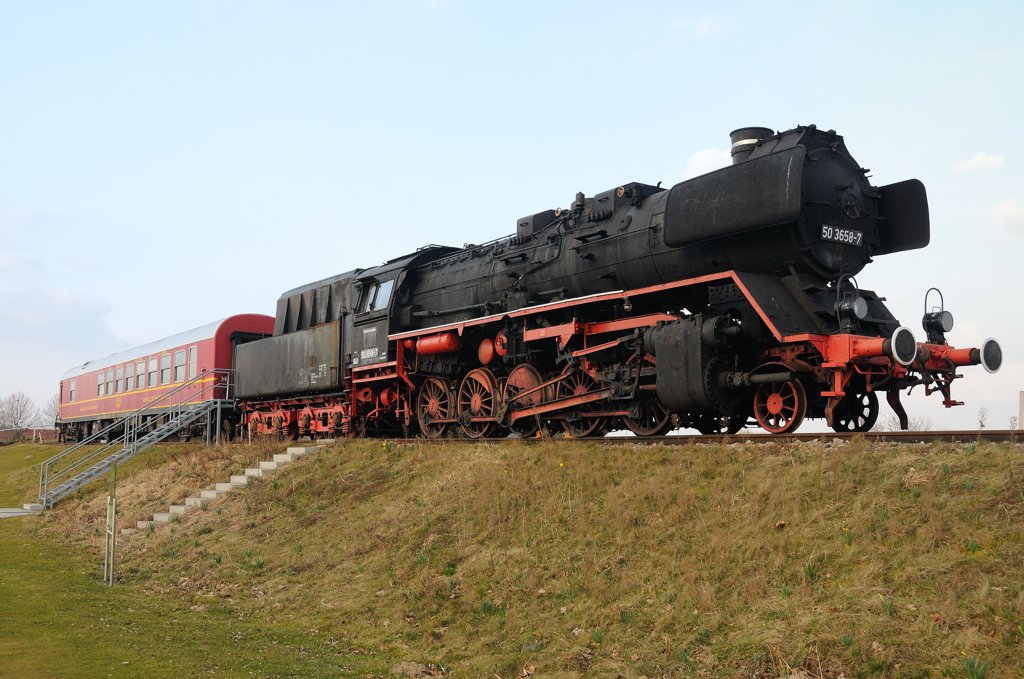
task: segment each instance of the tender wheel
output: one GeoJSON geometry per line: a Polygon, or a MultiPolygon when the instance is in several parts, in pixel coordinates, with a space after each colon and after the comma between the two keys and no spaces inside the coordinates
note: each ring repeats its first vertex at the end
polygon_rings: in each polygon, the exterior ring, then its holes
{"type": "Polygon", "coordinates": [[[429,438],[441,438],[449,427],[447,422],[436,422],[436,420],[452,419],[453,415],[453,394],[445,381],[435,377],[430,377],[422,385],[417,396],[417,418],[422,433],[429,438]]]}
{"type": "Polygon", "coordinates": [[[626,428],[638,436],[662,436],[672,429],[671,413],[656,397],[642,399],[639,403],[639,413],[638,418],[624,417],[622,421],[626,428]]]}
{"type": "Polygon", "coordinates": [[[870,430],[877,420],[879,412],[879,406],[877,394],[873,391],[861,393],[847,393],[838,403],[833,412],[833,429],[837,432],[865,432],[870,430]]]}
{"type": "MultiPolygon", "coordinates": [[[[539,387],[543,382],[542,376],[532,365],[523,363],[517,366],[510,372],[505,382],[503,392],[503,401],[508,407],[510,411],[535,406],[544,402],[547,389],[540,390],[516,400],[516,397],[520,393],[539,387]]],[[[539,428],[540,422],[537,416],[520,418],[509,427],[523,438],[534,436],[539,428]]]]}
{"type": "Polygon", "coordinates": [[[801,383],[796,379],[786,382],[759,385],[754,396],[754,415],[759,425],[768,432],[775,434],[790,433],[796,430],[804,418],[807,408],[807,399],[805,391],[801,383]]]}
{"type": "MultiPolygon", "coordinates": [[[[589,403],[575,409],[579,416],[574,419],[563,420],[563,426],[566,432],[577,438],[603,435],[603,419],[599,417],[590,417],[587,413],[596,409],[596,403],[589,403]]],[[[587,373],[580,371],[574,371],[558,383],[557,398],[561,399],[585,394],[599,389],[597,383],[587,373]]]]}
{"type": "Polygon", "coordinates": [[[463,379],[458,391],[458,408],[461,430],[467,437],[476,439],[485,437],[494,431],[496,423],[492,421],[488,422],[472,421],[468,418],[487,417],[493,417],[495,412],[498,390],[497,383],[492,373],[485,368],[477,368],[466,375],[463,379]]]}

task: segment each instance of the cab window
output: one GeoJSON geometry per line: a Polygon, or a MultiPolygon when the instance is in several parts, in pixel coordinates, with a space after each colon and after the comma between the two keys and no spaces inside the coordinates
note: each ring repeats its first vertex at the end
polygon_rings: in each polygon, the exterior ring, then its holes
{"type": "Polygon", "coordinates": [[[369,312],[379,310],[386,308],[390,300],[395,281],[393,279],[379,283],[368,284],[365,289],[360,307],[360,312],[369,312]]]}
{"type": "Polygon", "coordinates": [[[378,284],[377,287],[375,298],[371,303],[370,310],[377,310],[387,308],[394,285],[394,279],[378,284]]]}

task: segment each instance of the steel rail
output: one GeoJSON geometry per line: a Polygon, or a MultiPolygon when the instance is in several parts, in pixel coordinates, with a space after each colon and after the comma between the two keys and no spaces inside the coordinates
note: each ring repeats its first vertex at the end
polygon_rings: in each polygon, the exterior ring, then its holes
{"type": "Polygon", "coordinates": [[[548,437],[471,439],[465,438],[378,438],[392,443],[434,445],[444,445],[468,443],[485,443],[490,444],[516,442],[531,444],[556,442],[560,444],[590,443],[604,445],[670,445],[677,446],[700,445],[751,444],[846,441],[857,439],[881,443],[960,443],[979,442],[1024,444],[1024,430],[951,430],[947,431],[875,431],[859,433],[838,433],[834,432],[779,434],[695,435],[683,434],[647,437],[629,436],[611,436],[588,438],[569,438],[558,435],[548,437]]]}

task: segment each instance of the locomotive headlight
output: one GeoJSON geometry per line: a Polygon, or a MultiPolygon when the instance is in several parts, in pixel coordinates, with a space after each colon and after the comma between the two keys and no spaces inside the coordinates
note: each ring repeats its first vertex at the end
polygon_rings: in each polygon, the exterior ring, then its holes
{"type": "Polygon", "coordinates": [[[840,316],[862,320],[867,317],[868,311],[868,305],[865,299],[859,295],[852,298],[845,299],[838,303],[837,307],[837,311],[840,316]]]}
{"type": "Polygon", "coordinates": [[[945,343],[944,334],[952,330],[954,323],[952,314],[944,310],[925,313],[922,320],[922,325],[927,335],[929,342],[938,343],[945,343]]]}

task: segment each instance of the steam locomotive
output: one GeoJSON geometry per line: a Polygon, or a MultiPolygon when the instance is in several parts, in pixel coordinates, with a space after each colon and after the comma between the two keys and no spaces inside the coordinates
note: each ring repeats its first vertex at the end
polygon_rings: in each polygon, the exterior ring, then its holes
{"type": "Polygon", "coordinates": [[[656,435],[681,426],[706,434],[736,431],[755,424],[772,433],[794,432],[805,418],[824,418],[835,431],[866,431],[877,421],[881,391],[905,428],[908,424],[900,393],[918,385],[956,407],[951,388],[961,366],[981,364],[990,373],[1001,367],[1002,351],[994,339],[977,348],[955,348],[946,342],[953,316],[940,305],[924,315],[925,342],[899,323],[876,293],[860,288],[855,277],[875,257],[927,246],[931,234],[924,184],[915,179],[874,188],[837,133],[811,125],[780,132],[753,126],[732,132],[732,165],[667,188],[632,182],[589,197],[579,192],[568,208],[542,211],[519,220],[514,235],[460,249],[430,245],[370,269],[358,269],[285,292],[278,301],[272,336],[235,347],[236,390],[243,424],[253,433],[291,437],[412,433],[473,438],[563,430],[576,437],[596,436],[623,427],[639,435],[656,435]]]}

